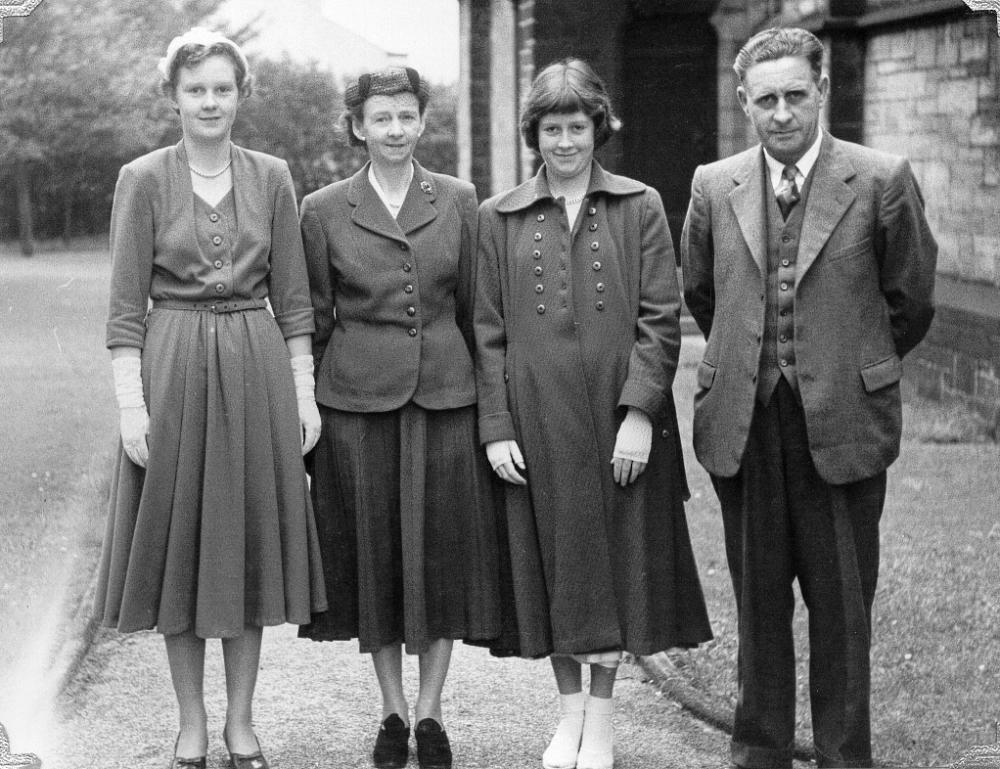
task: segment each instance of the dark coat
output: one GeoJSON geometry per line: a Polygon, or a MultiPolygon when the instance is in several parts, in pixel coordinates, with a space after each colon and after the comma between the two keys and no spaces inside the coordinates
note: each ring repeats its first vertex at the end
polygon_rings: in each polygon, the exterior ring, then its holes
{"type": "Polygon", "coordinates": [[[399,408],[411,401],[426,409],[450,409],[474,404],[472,305],[475,279],[476,197],[473,185],[450,176],[428,172],[416,163],[414,176],[398,220],[394,220],[368,180],[368,164],[349,179],[337,182],[304,197],[301,210],[301,224],[317,331],[312,340],[317,363],[316,394],[319,404],[352,412],[384,412],[399,408]]]}
{"type": "Polygon", "coordinates": [[[479,273],[476,314],[477,364],[481,440],[517,439],[526,459],[528,487],[504,486],[521,655],[535,656],[551,652],[583,653],[616,648],[645,654],[711,637],[682,511],[687,490],[671,388],[679,352],[679,295],[671,241],[659,194],[641,183],[607,173],[596,162],[574,234],[567,228],[563,205],[551,197],[544,172],[508,193],[487,200],[480,208],[479,273]],[[654,436],[649,465],[636,483],[624,489],[614,484],[611,462],[617,431],[628,405],[638,407],[653,418],[654,436]]]}
{"type": "MultiPolygon", "coordinates": [[[[901,428],[901,358],[924,337],[933,316],[933,289],[937,247],[924,215],[923,200],[908,163],[904,159],[825,136],[812,176],[796,264],[794,326],[794,352],[812,459],[821,477],[829,483],[845,484],[873,476],[886,468],[899,454],[901,428]]],[[[695,400],[694,445],[698,460],[715,476],[733,477],[740,467],[752,418],[765,317],[765,289],[767,252],[762,151],[759,146],[696,170],[682,241],[685,299],[708,344],[697,374],[699,387],[695,400]]]]}

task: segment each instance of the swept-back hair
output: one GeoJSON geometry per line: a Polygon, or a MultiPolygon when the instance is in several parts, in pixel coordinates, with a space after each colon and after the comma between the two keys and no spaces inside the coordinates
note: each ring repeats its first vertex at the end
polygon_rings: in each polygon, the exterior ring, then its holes
{"type": "Polygon", "coordinates": [[[748,70],[754,65],[762,62],[776,60],[786,57],[805,57],[817,82],[821,79],[824,51],[824,47],[821,41],[809,31],[799,28],[769,28],[754,35],[740,50],[736,57],[733,67],[742,84],[748,70]]]}

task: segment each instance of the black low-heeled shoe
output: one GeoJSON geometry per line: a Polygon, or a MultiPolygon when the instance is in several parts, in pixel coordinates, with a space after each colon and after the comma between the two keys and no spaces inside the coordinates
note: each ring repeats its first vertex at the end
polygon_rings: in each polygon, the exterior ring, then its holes
{"type": "Polygon", "coordinates": [[[377,769],[401,769],[406,766],[408,758],[410,729],[402,720],[398,714],[392,713],[381,724],[377,735],[372,755],[374,764],[377,769]]]}
{"type": "Polygon", "coordinates": [[[206,769],[207,761],[207,757],[203,755],[195,758],[183,758],[176,755],[179,742],[179,735],[175,742],[174,755],[168,769],[206,769]]]}
{"type": "Polygon", "coordinates": [[[421,769],[452,769],[452,753],[450,743],[446,733],[438,722],[431,718],[424,718],[417,724],[415,732],[418,760],[421,769]]]}
{"type": "Polygon", "coordinates": [[[223,739],[226,750],[229,756],[230,764],[234,769],[269,769],[269,764],[262,754],[260,749],[259,740],[255,737],[259,749],[255,753],[249,754],[241,754],[233,753],[229,747],[228,737],[225,731],[223,731],[223,739]]]}

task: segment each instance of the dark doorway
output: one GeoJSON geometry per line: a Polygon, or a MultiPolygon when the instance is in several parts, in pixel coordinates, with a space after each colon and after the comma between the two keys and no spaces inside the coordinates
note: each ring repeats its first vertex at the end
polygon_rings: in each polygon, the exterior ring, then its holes
{"type": "Polygon", "coordinates": [[[623,44],[624,126],[623,135],[623,172],[656,188],[662,196],[676,251],[689,199],[691,179],[697,165],[717,159],[717,40],[715,31],[706,16],[685,14],[636,19],[625,30],[623,44]]]}

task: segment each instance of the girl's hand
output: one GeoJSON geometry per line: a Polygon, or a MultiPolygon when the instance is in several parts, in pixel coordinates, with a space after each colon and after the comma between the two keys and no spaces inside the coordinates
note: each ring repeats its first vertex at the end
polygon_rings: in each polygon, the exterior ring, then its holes
{"type": "Polygon", "coordinates": [[[647,466],[652,442],[652,425],[649,416],[639,408],[630,407],[618,431],[612,461],[614,481],[623,487],[634,482],[647,466]]]}
{"type": "Polygon", "coordinates": [[[500,440],[487,443],[485,447],[486,453],[491,466],[500,478],[515,485],[527,485],[527,481],[516,469],[526,470],[524,460],[516,440],[500,440]]]}

